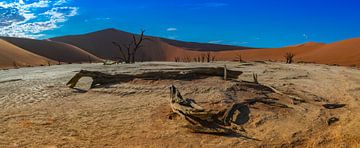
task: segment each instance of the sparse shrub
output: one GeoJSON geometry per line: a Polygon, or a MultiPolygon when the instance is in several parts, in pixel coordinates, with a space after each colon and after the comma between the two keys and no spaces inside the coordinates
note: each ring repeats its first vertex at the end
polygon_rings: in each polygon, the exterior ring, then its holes
{"type": "Polygon", "coordinates": [[[205,55],[203,54],[201,54],[201,62],[203,62],[204,64],[205,60],[205,55]]]}
{"type": "Polygon", "coordinates": [[[290,64],[293,63],[293,59],[295,56],[295,54],[288,52],[287,52],[284,57],[286,58],[286,64],[290,64]]]}
{"type": "Polygon", "coordinates": [[[175,57],[175,62],[180,62],[180,57],[175,57]]]}
{"type": "Polygon", "coordinates": [[[235,61],[237,61],[241,63],[242,61],[243,63],[242,55],[241,54],[237,54],[235,58],[235,61]]]}
{"type": "Polygon", "coordinates": [[[88,56],[89,63],[91,64],[92,62],[92,60],[90,56],[88,56]]]}
{"type": "Polygon", "coordinates": [[[207,52],[206,57],[208,63],[212,62],[211,61],[211,53],[209,52],[207,52]]]}
{"type": "Polygon", "coordinates": [[[185,56],[183,59],[183,62],[187,62],[187,63],[191,62],[191,58],[189,56],[185,56]]]}
{"type": "Polygon", "coordinates": [[[18,66],[16,62],[14,60],[13,62],[13,66],[14,68],[18,68],[18,66]]]}

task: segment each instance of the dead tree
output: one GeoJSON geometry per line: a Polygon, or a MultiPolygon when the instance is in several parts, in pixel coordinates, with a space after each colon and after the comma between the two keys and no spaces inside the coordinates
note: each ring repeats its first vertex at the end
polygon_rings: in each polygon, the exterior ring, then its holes
{"type": "Polygon", "coordinates": [[[213,62],[216,60],[216,56],[214,54],[211,59],[212,63],[213,62]]]}
{"type": "Polygon", "coordinates": [[[235,61],[242,62],[243,62],[242,55],[241,54],[237,54],[235,58],[235,61]]]}
{"type": "Polygon", "coordinates": [[[132,37],[132,41],[130,43],[126,44],[120,44],[116,42],[112,42],[115,46],[119,48],[121,56],[120,59],[120,61],[124,61],[126,63],[135,63],[135,59],[137,51],[142,47],[142,44],[145,39],[144,34],[144,32],[146,31],[142,30],[139,39],[134,35],[132,37]],[[125,48],[126,52],[123,51],[125,48]]]}
{"type": "Polygon", "coordinates": [[[205,61],[205,55],[203,54],[201,54],[201,62],[204,63],[205,61]]]}
{"type": "Polygon", "coordinates": [[[211,61],[211,53],[209,52],[207,52],[206,57],[207,63],[210,63],[211,61]]]}
{"type": "Polygon", "coordinates": [[[18,68],[18,66],[16,62],[14,60],[13,62],[13,66],[14,68],[18,68]]]}
{"type": "Polygon", "coordinates": [[[175,62],[180,62],[180,57],[175,57],[175,62]]]}
{"type": "Polygon", "coordinates": [[[253,77],[254,83],[259,84],[258,79],[258,75],[254,73],[253,72],[253,77]]]}
{"type": "Polygon", "coordinates": [[[183,62],[190,63],[192,61],[191,58],[192,57],[186,56],[183,58],[183,62]]]}
{"type": "Polygon", "coordinates": [[[90,56],[88,56],[88,60],[91,65],[92,61],[92,60],[90,56]]]}
{"type": "MultiPolygon", "coordinates": [[[[245,112],[250,109],[248,107],[256,103],[262,103],[266,105],[274,106],[284,108],[289,108],[289,106],[279,101],[270,100],[266,97],[262,98],[261,97],[252,99],[245,100],[244,102],[236,102],[227,108],[222,110],[209,110],[202,107],[195,102],[195,100],[187,98],[183,98],[179,90],[172,84],[170,87],[170,106],[173,112],[172,116],[175,115],[179,115],[183,118],[187,120],[190,124],[183,127],[188,128],[194,132],[198,133],[215,134],[235,134],[239,131],[234,130],[231,128],[232,124],[238,124],[233,122],[233,118],[236,120],[239,116],[234,116],[238,110],[240,113],[245,112]]],[[[257,139],[245,136],[247,138],[257,140],[257,139]]]]}
{"type": "Polygon", "coordinates": [[[110,84],[120,82],[126,82],[131,81],[135,79],[158,80],[169,79],[173,80],[194,79],[201,79],[215,76],[224,77],[224,70],[226,74],[227,79],[236,79],[243,73],[240,71],[236,71],[225,69],[222,67],[200,67],[196,68],[188,68],[180,69],[182,68],[174,69],[167,69],[159,71],[155,71],[151,72],[151,71],[139,74],[132,75],[124,74],[112,74],[104,73],[96,71],[90,71],[82,70],[73,77],[67,84],[70,88],[74,88],[79,80],[83,77],[90,77],[94,80],[91,85],[91,88],[101,85],[110,84]]]}
{"type": "Polygon", "coordinates": [[[286,58],[286,64],[290,64],[293,63],[293,59],[295,56],[293,53],[287,52],[284,57],[286,58]]]}

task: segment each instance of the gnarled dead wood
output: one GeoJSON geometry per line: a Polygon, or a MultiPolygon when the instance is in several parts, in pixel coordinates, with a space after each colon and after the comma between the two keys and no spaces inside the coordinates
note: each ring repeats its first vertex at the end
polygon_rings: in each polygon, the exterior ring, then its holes
{"type": "Polygon", "coordinates": [[[191,125],[184,126],[196,133],[221,134],[236,134],[237,132],[232,130],[230,126],[237,125],[242,123],[246,123],[249,119],[250,109],[249,111],[249,106],[254,104],[258,102],[268,105],[283,108],[289,108],[288,105],[279,102],[275,99],[267,98],[257,98],[245,100],[244,102],[239,103],[235,103],[227,109],[219,111],[207,110],[198,105],[194,100],[190,99],[184,99],[179,91],[173,84],[170,88],[170,105],[173,112],[179,115],[191,123],[191,125]],[[234,118],[235,114],[238,110],[240,113],[234,118]],[[233,117],[235,120],[234,122],[233,117]]]}
{"type": "MultiPolygon", "coordinates": [[[[70,88],[74,88],[79,80],[83,77],[91,77],[93,80],[91,87],[92,89],[98,85],[102,85],[120,82],[128,82],[134,79],[156,80],[168,79],[177,80],[201,79],[214,76],[224,77],[224,68],[220,67],[200,67],[198,68],[178,69],[157,71],[147,72],[132,75],[128,74],[109,74],[101,72],[96,71],[92,71],[82,70],[73,77],[67,84],[70,88]]],[[[243,73],[240,71],[234,71],[226,69],[227,77],[230,79],[236,79],[243,73]]]]}
{"type": "Polygon", "coordinates": [[[190,123],[195,124],[200,123],[198,124],[203,124],[206,122],[213,122],[217,117],[215,116],[218,116],[219,112],[211,111],[207,111],[201,107],[202,106],[197,105],[195,101],[191,99],[184,99],[180,93],[175,86],[172,85],[170,88],[170,105],[172,110],[190,122],[190,123]]]}
{"type": "Polygon", "coordinates": [[[235,132],[231,129],[225,126],[229,126],[235,111],[246,104],[235,104],[230,108],[224,111],[219,111],[207,110],[198,105],[194,100],[190,99],[184,99],[176,87],[172,85],[170,88],[170,105],[173,112],[179,115],[191,123],[193,125],[184,126],[194,131],[192,132],[198,133],[221,134],[234,134],[235,132]]]}

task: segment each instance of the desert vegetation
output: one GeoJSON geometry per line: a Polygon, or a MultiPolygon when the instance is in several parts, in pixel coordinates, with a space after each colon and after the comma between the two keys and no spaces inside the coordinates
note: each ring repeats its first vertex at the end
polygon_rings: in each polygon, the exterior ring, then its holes
{"type": "Polygon", "coordinates": [[[237,61],[241,63],[241,62],[245,62],[243,59],[241,54],[236,54],[234,61],[237,61]]]}
{"type": "Polygon", "coordinates": [[[285,53],[284,57],[286,58],[286,64],[292,64],[293,63],[293,59],[295,56],[296,55],[290,52],[286,52],[288,53],[285,53]]]}
{"type": "Polygon", "coordinates": [[[198,56],[191,57],[189,56],[179,57],[175,57],[174,60],[176,62],[183,62],[187,63],[192,62],[204,63],[208,63],[216,61],[216,56],[210,52],[205,52],[207,53],[202,53],[198,56]]]}

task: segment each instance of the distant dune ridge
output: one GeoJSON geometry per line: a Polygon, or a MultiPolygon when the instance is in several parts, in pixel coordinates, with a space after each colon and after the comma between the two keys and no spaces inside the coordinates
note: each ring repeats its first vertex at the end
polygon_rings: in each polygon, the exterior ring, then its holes
{"type": "Polygon", "coordinates": [[[55,61],[65,62],[69,63],[82,62],[88,62],[90,57],[91,61],[98,62],[102,60],[99,58],[75,46],[69,44],[58,42],[57,42],[42,40],[25,39],[21,38],[13,38],[5,37],[3,39],[10,43],[11,43],[21,48],[28,50],[28,51],[41,56],[46,57],[55,61]]]}
{"type": "MultiPolygon", "coordinates": [[[[208,52],[215,56],[217,60],[232,61],[237,60],[237,57],[241,55],[242,59],[246,61],[268,60],[275,61],[285,61],[284,57],[285,53],[290,52],[295,54],[295,62],[307,62],[323,64],[332,64],[348,66],[356,66],[360,67],[360,38],[351,39],[328,44],[312,42],[279,48],[256,48],[236,46],[205,43],[199,43],[179,41],[150,36],[146,36],[147,40],[143,41],[143,47],[136,53],[136,61],[173,61],[177,58],[188,58],[192,60],[208,52]]],[[[11,67],[14,60],[18,61],[20,66],[33,66],[42,65],[48,61],[73,63],[90,62],[100,62],[107,59],[112,60],[118,60],[120,57],[120,50],[111,42],[116,42],[120,44],[129,44],[132,40],[132,34],[127,32],[121,31],[114,29],[108,29],[81,35],[75,35],[52,38],[45,40],[22,39],[20,38],[2,37],[0,48],[2,53],[0,55],[0,68],[11,67]],[[20,60],[20,57],[26,55],[27,60],[20,60]]]]}
{"type": "Polygon", "coordinates": [[[53,63],[54,61],[44,57],[35,54],[9,43],[1,39],[0,40],[0,68],[9,68],[14,67],[35,66],[46,65],[49,63],[53,63]]]}

